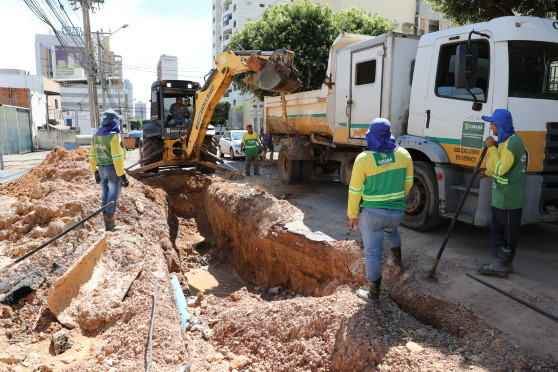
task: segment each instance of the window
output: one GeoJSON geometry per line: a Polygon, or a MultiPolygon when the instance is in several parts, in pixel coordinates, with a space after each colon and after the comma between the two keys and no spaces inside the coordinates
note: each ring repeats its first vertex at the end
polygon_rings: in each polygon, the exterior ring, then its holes
{"type": "Polygon", "coordinates": [[[263,4],[259,4],[259,6],[263,8],[264,7],[266,6],[263,4]]]}
{"type": "Polygon", "coordinates": [[[531,41],[508,41],[509,67],[509,97],[514,97],[542,99],[558,100],[558,43],[531,41]]]}
{"type": "Polygon", "coordinates": [[[55,99],[55,109],[58,109],[58,101],[59,100],[55,99]]]}
{"type": "Polygon", "coordinates": [[[233,22],[233,27],[236,27],[236,21],[233,22]]]}
{"type": "Polygon", "coordinates": [[[237,11],[236,10],[236,4],[234,4],[233,7],[233,12],[237,11]]]}
{"type": "Polygon", "coordinates": [[[439,31],[440,24],[439,20],[435,20],[431,19],[429,20],[428,31],[429,33],[439,31]]]}
{"type": "MultiPolygon", "coordinates": [[[[440,50],[436,80],[436,86],[435,91],[437,96],[449,98],[473,101],[473,97],[468,93],[466,89],[457,89],[454,87],[455,83],[455,64],[457,45],[465,44],[462,41],[457,43],[445,44],[441,46],[440,50]]],[[[485,40],[473,40],[472,43],[478,46],[478,69],[476,86],[470,90],[476,97],[479,102],[486,102],[486,97],[489,80],[489,69],[490,65],[489,48],[489,43],[485,40]]]]}
{"type": "Polygon", "coordinates": [[[372,60],[368,61],[362,62],[356,64],[356,76],[355,85],[359,85],[370,84],[375,82],[376,72],[376,60],[372,60]]]}

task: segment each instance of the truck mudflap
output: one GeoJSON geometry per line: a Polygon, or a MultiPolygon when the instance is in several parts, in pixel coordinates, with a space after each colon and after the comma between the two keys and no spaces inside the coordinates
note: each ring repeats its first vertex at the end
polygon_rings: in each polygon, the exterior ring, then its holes
{"type": "Polygon", "coordinates": [[[243,63],[252,70],[257,72],[243,79],[246,83],[264,90],[285,93],[291,93],[298,89],[302,83],[298,77],[300,72],[293,66],[294,52],[284,49],[279,49],[274,52],[267,61],[253,53],[249,58],[243,63]]]}

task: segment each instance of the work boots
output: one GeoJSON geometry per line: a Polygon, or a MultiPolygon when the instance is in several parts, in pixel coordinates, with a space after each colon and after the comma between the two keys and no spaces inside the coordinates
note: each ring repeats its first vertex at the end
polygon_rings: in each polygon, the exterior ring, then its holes
{"type": "Polygon", "coordinates": [[[119,230],[123,228],[120,226],[116,226],[115,223],[115,218],[114,214],[104,213],[103,216],[105,225],[105,229],[106,231],[110,231],[119,230]]]}
{"type": "Polygon", "coordinates": [[[369,289],[367,290],[360,289],[356,291],[357,296],[363,299],[368,302],[371,302],[376,305],[379,304],[379,298],[381,283],[381,278],[382,280],[381,276],[378,280],[371,282],[369,282],[369,289]]]}
{"type": "Polygon", "coordinates": [[[396,247],[398,248],[391,248],[390,251],[392,260],[388,263],[389,265],[393,267],[394,271],[397,275],[401,274],[403,272],[401,254],[401,247],[396,247]]]}
{"type": "Polygon", "coordinates": [[[485,275],[497,276],[506,278],[510,272],[508,263],[504,264],[498,259],[493,258],[491,262],[481,265],[477,271],[482,274],[485,275]]]}
{"type": "Polygon", "coordinates": [[[513,267],[511,264],[512,255],[510,249],[506,247],[493,247],[493,257],[491,262],[486,264],[481,265],[477,272],[485,275],[489,275],[502,277],[506,278],[511,271],[513,271],[513,267]]]}

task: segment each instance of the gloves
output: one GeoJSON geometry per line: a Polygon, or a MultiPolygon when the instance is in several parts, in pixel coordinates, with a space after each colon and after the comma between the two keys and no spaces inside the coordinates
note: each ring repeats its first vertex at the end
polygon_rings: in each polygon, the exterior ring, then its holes
{"type": "Polygon", "coordinates": [[[121,180],[123,188],[124,187],[128,187],[129,185],[129,181],[126,175],[122,175],[124,176],[121,176],[121,180]]]}
{"type": "Polygon", "coordinates": [[[94,174],[95,180],[98,185],[99,183],[100,185],[101,179],[100,175],[98,171],[97,170],[94,174]]]}

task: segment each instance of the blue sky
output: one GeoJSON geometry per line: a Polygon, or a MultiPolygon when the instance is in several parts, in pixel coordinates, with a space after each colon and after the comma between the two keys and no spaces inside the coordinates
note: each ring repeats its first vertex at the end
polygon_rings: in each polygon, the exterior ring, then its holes
{"type": "MultiPolygon", "coordinates": [[[[179,78],[203,82],[203,77],[212,67],[212,3],[208,0],[105,0],[105,4],[91,15],[91,31],[111,32],[116,30],[124,24],[130,24],[127,28],[118,31],[111,39],[111,49],[123,58],[124,77],[132,82],[134,90],[134,98],[138,101],[148,102],[151,83],[156,80],[156,68],[160,55],[165,54],[178,57],[179,78]]],[[[36,75],[34,40],[35,33],[49,34],[49,27],[41,21],[30,11],[22,0],[0,0],[0,68],[14,68],[26,70],[36,75]]],[[[68,0],[60,0],[66,10],[73,18],[76,26],[83,26],[81,9],[73,12],[68,0]]]]}

